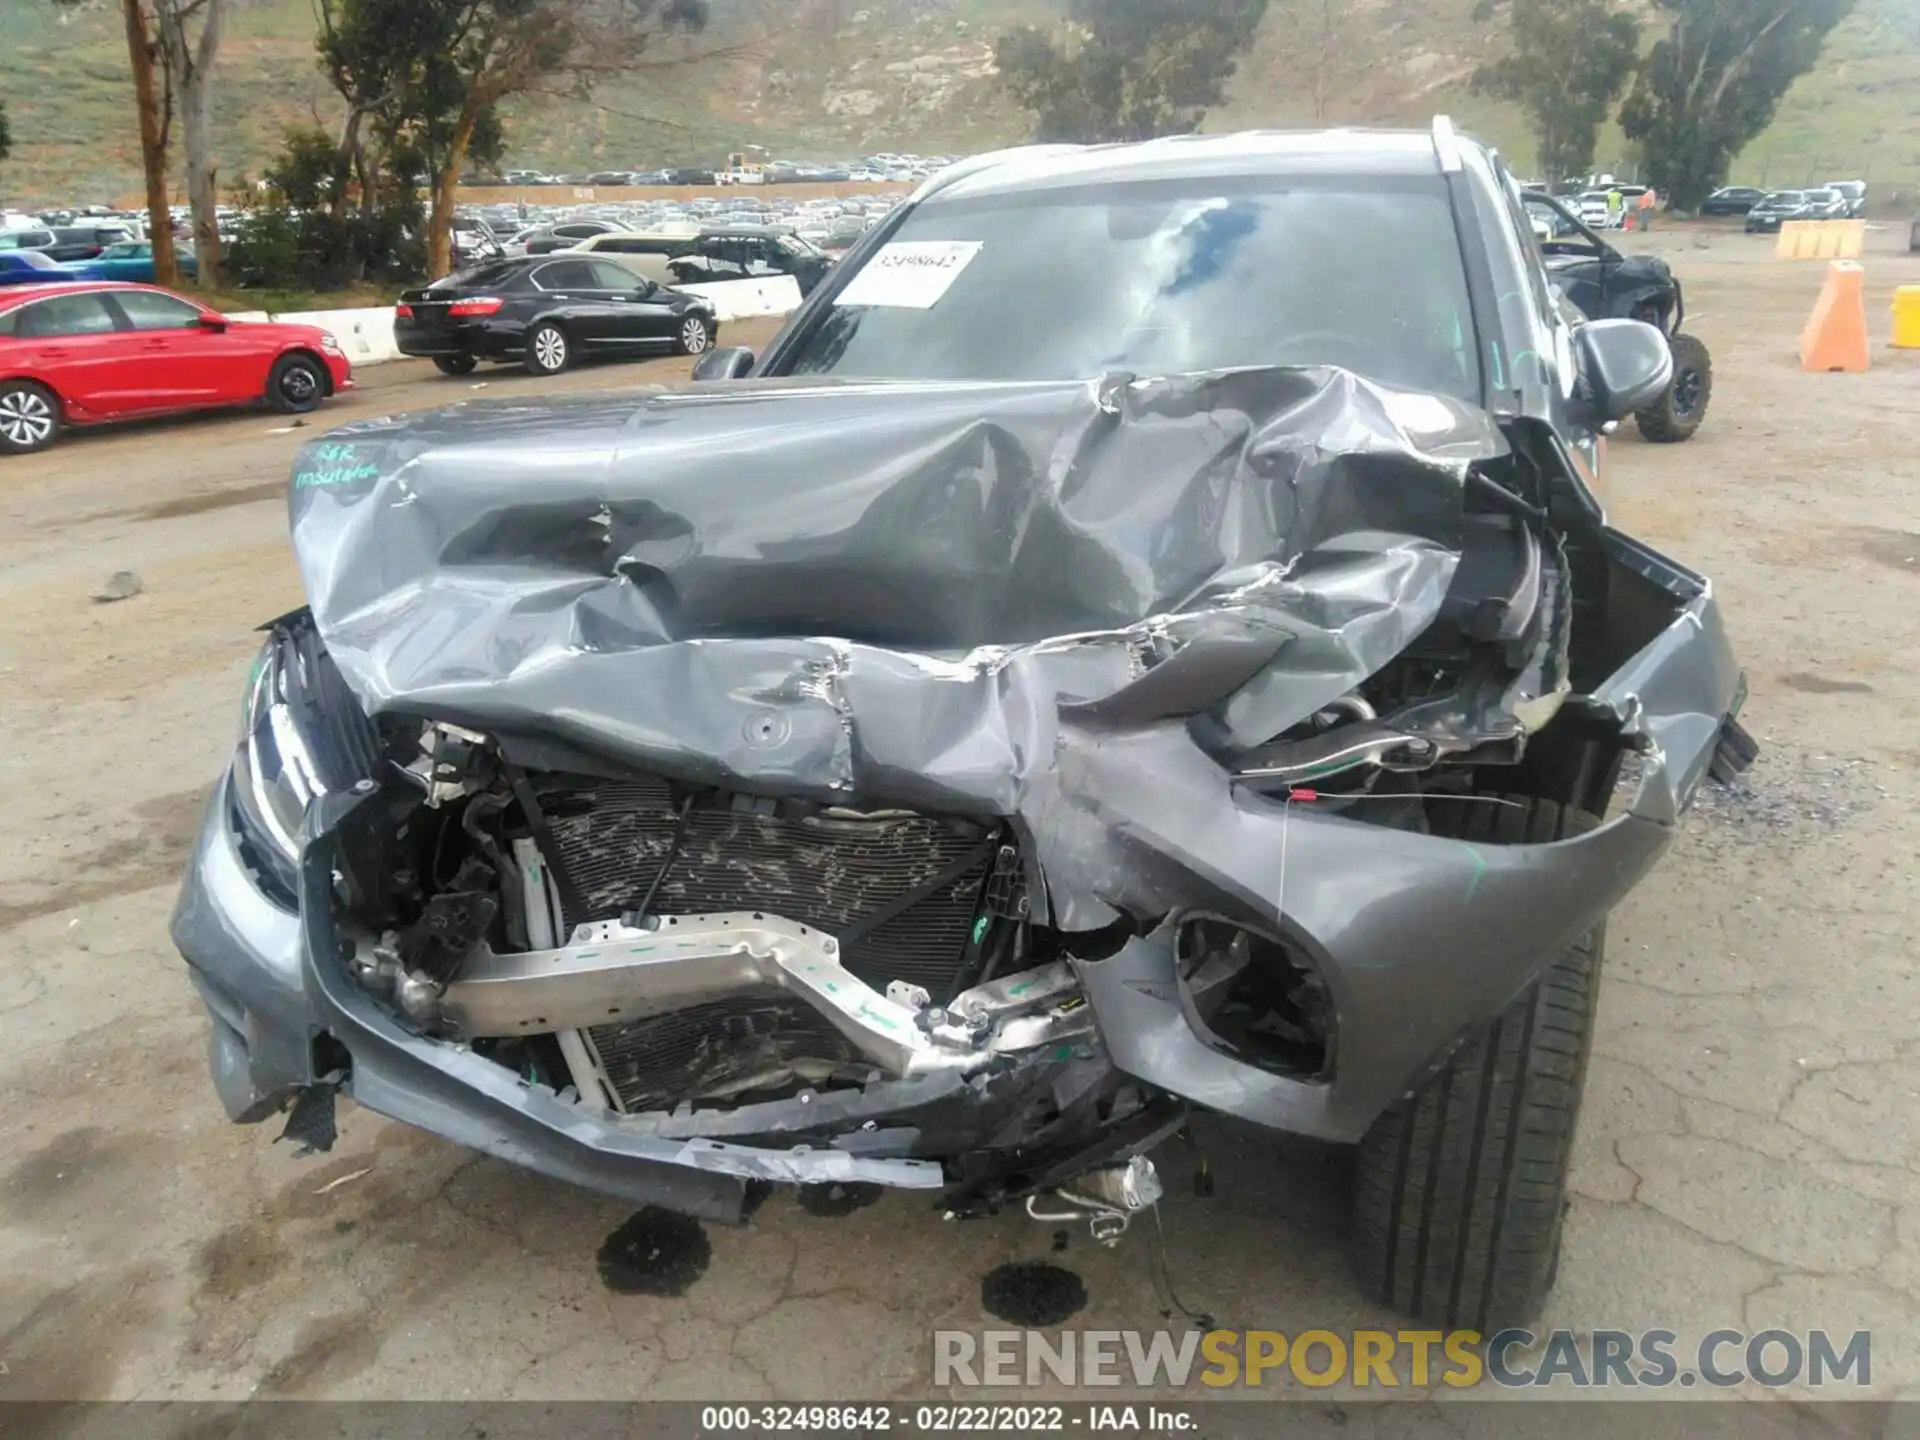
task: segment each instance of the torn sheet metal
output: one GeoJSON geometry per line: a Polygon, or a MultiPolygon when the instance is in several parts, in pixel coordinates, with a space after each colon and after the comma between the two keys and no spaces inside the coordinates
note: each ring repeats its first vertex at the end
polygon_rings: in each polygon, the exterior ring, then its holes
{"type": "Polygon", "coordinates": [[[1147,725],[1237,695],[1228,732],[1254,746],[1342,695],[1404,648],[1434,620],[1458,559],[1467,468],[1504,452],[1505,442],[1485,412],[1443,397],[1386,390],[1340,370],[1267,368],[1138,381],[1024,384],[862,384],[755,382],[708,391],[471,405],[343,428],[302,452],[291,496],[294,546],[326,649],[370,712],[428,714],[508,737],[536,734],[632,766],[755,790],[1015,816],[1041,803],[1063,726],[1147,725]]]}

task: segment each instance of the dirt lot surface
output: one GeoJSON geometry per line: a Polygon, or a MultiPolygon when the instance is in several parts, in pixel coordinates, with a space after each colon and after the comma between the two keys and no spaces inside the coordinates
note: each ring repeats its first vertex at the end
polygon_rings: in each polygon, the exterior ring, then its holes
{"type": "MultiPolygon", "coordinates": [[[[595,1256],[632,1207],[553,1184],[346,1107],[335,1152],[303,1161],[267,1127],[230,1127],[204,1075],[205,1021],[164,928],[202,800],[229,751],[256,624],[301,602],[284,532],[284,484],[294,447],[332,422],[483,396],[643,384],[683,370],[666,362],[573,374],[556,387],[503,371],[450,381],[411,365],[382,367],[301,431],[263,414],[238,414],[74,436],[46,455],[0,465],[0,931],[0,1397],[908,1397],[929,1391],[933,1329],[991,1329],[980,1281],[1003,1261],[1050,1258],[1085,1281],[1084,1329],[1167,1326],[1150,1229],[1109,1253],[1011,1214],[959,1227],[898,1196],[834,1220],[776,1194],[742,1230],[710,1232],[711,1260],[680,1296],[621,1295],[605,1282],[595,1256]],[[89,594],[123,568],[144,582],[133,599],[100,604],[89,594]]],[[[1669,252],[1717,365],[1713,410],[1695,443],[1659,449],[1624,430],[1611,449],[1613,521],[1715,578],[1752,684],[1747,721],[1767,748],[1745,788],[1708,797],[1655,875],[1615,916],[1553,1325],[1872,1331],[1874,1392],[1920,1394],[1920,992],[1913,980],[1920,699],[1920,355],[1885,348],[1892,286],[1920,281],[1920,257],[1875,253],[1867,261],[1876,368],[1864,376],[1801,374],[1794,342],[1820,283],[1820,266],[1772,262],[1770,243],[1723,231],[1664,231],[1629,243],[1669,252]]],[[[1218,1194],[1196,1198],[1185,1152],[1167,1155],[1166,1268],[1183,1302],[1227,1327],[1342,1329],[1395,1322],[1359,1300],[1345,1264],[1341,1153],[1202,1124],[1218,1194]]]]}

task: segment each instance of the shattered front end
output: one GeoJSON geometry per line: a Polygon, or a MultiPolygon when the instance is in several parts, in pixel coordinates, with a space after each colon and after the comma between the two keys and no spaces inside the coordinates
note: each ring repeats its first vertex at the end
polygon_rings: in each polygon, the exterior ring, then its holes
{"type": "Polygon", "coordinates": [[[549,1175],[713,1219],[737,1217],[751,1181],[869,1183],[919,1190],[957,1214],[1059,1191],[1111,1231],[1157,1193],[1140,1157],[1199,1107],[1334,1141],[1355,1141],[1606,914],[1652,864],[1710,766],[1744,764],[1737,669],[1707,583],[1606,527],[1548,432],[1332,370],[1262,369],[1103,384],[743,384],[722,392],[471,407],[335,432],[354,461],[292,491],[293,536],[312,607],[271,627],[234,764],[212,801],[173,928],[212,1016],[215,1083],[236,1120],[325,1105],[333,1094],[549,1175]]]}

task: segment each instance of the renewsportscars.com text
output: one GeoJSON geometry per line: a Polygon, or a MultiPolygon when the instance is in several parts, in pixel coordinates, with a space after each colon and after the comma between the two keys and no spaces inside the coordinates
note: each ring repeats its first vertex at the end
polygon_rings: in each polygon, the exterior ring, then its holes
{"type": "Polygon", "coordinates": [[[1472,1330],[1310,1330],[1291,1333],[1263,1330],[1197,1332],[1065,1331],[1056,1338],[1030,1331],[937,1331],[934,1336],[933,1382],[938,1386],[1020,1386],[1249,1387],[1295,1385],[1316,1388],[1349,1382],[1356,1388],[1455,1386],[1607,1388],[1730,1387],[1750,1383],[1773,1389],[1787,1385],[1867,1387],[1871,1382],[1871,1332],[1714,1331],[1688,1345],[1667,1329],[1532,1332],[1515,1328],[1484,1337],[1472,1330]]]}

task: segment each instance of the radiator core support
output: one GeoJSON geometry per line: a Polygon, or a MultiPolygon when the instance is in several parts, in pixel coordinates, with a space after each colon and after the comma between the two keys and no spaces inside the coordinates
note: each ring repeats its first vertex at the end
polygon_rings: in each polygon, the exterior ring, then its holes
{"type": "Polygon", "coordinates": [[[467,1039],[527,1036],[627,1023],[723,1001],[786,997],[809,1006],[887,1077],[906,1078],[942,1070],[972,1071],[994,1058],[1091,1033],[1091,1019],[1070,966],[1057,963],[976,986],[942,1008],[924,1004],[924,993],[905,986],[893,998],[872,988],[840,963],[841,947],[835,937],[765,911],[661,917],[647,930],[611,920],[578,926],[567,946],[502,955],[484,948],[469,957],[423,1019],[432,1019],[467,1039]]]}

